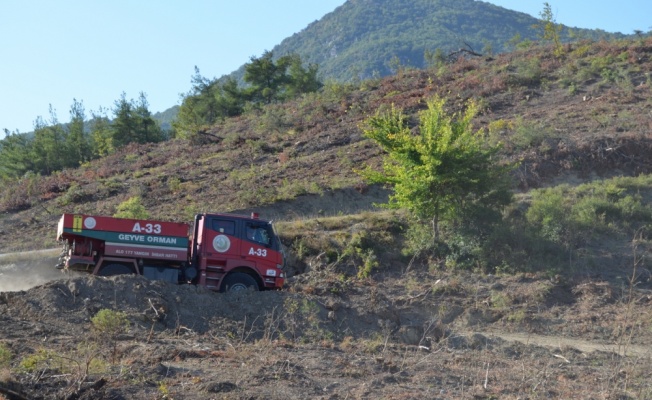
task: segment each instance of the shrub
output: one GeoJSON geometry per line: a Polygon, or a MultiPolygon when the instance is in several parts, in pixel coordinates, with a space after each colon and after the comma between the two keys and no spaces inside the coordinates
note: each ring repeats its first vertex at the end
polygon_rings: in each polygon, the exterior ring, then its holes
{"type": "Polygon", "coordinates": [[[89,196],[79,184],[74,181],[69,187],[65,194],[58,199],[59,205],[64,206],[68,205],[72,203],[78,203],[87,200],[89,196]]]}
{"type": "Polygon", "coordinates": [[[644,201],[644,197],[640,192],[650,179],[649,175],[635,178],[616,178],[605,181],[598,181],[581,185],[575,188],[563,184],[557,187],[533,191],[531,204],[526,214],[526,218],[531,228],[543,238],[565,245],[577,244],[580,240],[585,241],[599,234],[614,234],[631,235],[635,229],[652,222],[652,206],[644,201]]]}
{"type": "Polygon", "coordinates": [[[543,76],[540,60],[536,58],[531,58],[515,63],[517,69],[516,73],[510,76],[508,83],[513,86],[533,87],[540,84],[543,76]]]}
{"type": "Polygon", "coordinates": [[[55,351],[47,349],[40,349],[35,353],[28,356],[22,359],[19,366],[19,370],[29,373],[46,370],[52,370],[66,374],[75,374],[82,379],[90,373],[105,373],[108,369],[107,364],[102,360],[97,358],[98,352],[96,347],[85,343],[81,343],[76,350],[68,353],[59,353],[55,351]]]}
{"type": "Polygon", "coordinates": [[[108,309],[101,309],[96,315],[91,318],[92,326],[101,334],[113,338],[122,333],[126,332],[129,326],[129,322],[125,313],[108,309]]]}
{"type": "Polygon", "coordinates": [[[526,217],[527,221],[533,228],[539,232],[542,237],[556,243],[564,241],[567,232],[569,228],[567,216],[569,211],[565,201],[562,187],[557,187],[548,190],[534,191],[532,194],[532,202],[526,213],[526,217]]]}
{"type": "Polygon", "coordinates": [[[181,180],[177,177],[172,177],[167,180],[167,184],[168,188],[171,192],[175,193],[179,191],[181,187],[181,180]]]}
{"type": "Polygon", "coordinates": [[[429,225],[415,220],[410,223],[407,228],[405,246],[403,250],[403,255],[408,256],[415,255],[425,251],[434,250],[434,233],[429,225]]]}
{"type": "Polygon", "coordinates": [[[117,177],[112,177],[105,179],[103,179],[99,182],[101,183],[103,188],[107,193],[111,195],[116,194],[121,190],[123,186],[122,184],[117,177]]]}
{"type": "Polygon", "coordinates": [[[20,369],[26,372],[35,372],[42,368],[46,368],[55,369],[61,372],[66,372],[69,370],[63,366],[61,362],[61,357],[57,356],[53,351],[43,349],[39,349],[37,352],[22,359],[20,365],[20,369]]]}
{"type": "Polygon", "coordinates": [[[352,93],[355,89],[354,85],[348,84],[339,83],[335,81],[329,81],[324,84],[323,91],[323,98],[325,102],[330,102],[337,103],[352,93]]]}
{"type": "Polygon", "coordinates": [[[126,313],[107,309],[101,309],[96,315],[91,318],[91,323],[98,333],[100,339],[106,340],[112,348],[111,352],[112,356],[112,362],[116,360],[117,350],[117,339],[118,335],[125,333],[130,325],[126,313]]]}
{"type": "Polygon", "coordinates": [[[10,350],[5,343],[0,343],[0,368],[7,367],[8,367],[12,359],[12,354],[10,350]]]}
{"type": "Polygon", "coordinates": [[[488,131],[491,136],[501,135],[508,131],[512,131],[515,125],[513,121],[509,120],[499,119],[490,122],[488,126],[488,131]]]}
{"type": "Polygon", "coordinates": [[[514,124],[514,134],[509,142],[517,149],[524,150],[522,149],[549,147],[547,143],[559,137],[552,130],[541,123],[532,123],[519,120],[514,124]]]}
{"type": "Polygon", "coordinates": [[[447,253],[445,257],[445,264],[447,268],[459,270],[461,269],[468,270],[472,270],[479,265],[478,264],[481,259],[481,243],[479,242],[479,238],[473,235],[463,235],[459,234],[447,240],[447,253]]]}
{"type": "Polygon", "coordinates": [[[138,196],[134,196],[125,201],[121,203],[117,206],[117,212],[113,216],[117,218],[147,219],[150,218],[150,215],[145,208],[141,201],[141,198],[138,196]]]}
{"type": "Polygon", "coordinates": [[[0,194],[0,211],[7,212],[15,212],[27,209],[33,206],[33,199],[31,198],[29,189],[27,188],[24,180],[17,182],[1,182],[5,188],[0,194]]]}
{"type": "Polygon", "coordinates": [[[353,233],[342,254],[342,258],[350,258],[357,266],[358,271],[357,274],[358,278],[365,278],[369,277],[374,269],[378,268],[379,264],[374,249],[373,250],[374,241],[370,236],[366,230],[353,233]]]}
{"type": "Polygon", "coordinates": [[[280,335],[289,335],[290,339],[295,340],[301,339],[306,342],[322,340],[326,339],[331,340],[330,333],[322,329],[319,314],[320,308],[316,302],[306,299],[299,301],[297,298],[289,297],[284,300],[284,308],[285,312],[283,322],[285,330],[280,335]]]}

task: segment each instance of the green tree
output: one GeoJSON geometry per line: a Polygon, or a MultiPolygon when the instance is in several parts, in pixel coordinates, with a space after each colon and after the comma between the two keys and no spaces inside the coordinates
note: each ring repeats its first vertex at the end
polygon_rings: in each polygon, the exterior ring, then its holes
{"type": "Polygon", "coordinates": [[[477,111],[476,103],[468,102],[465,113],[448,115],[444,110],[445,100],[436,97],[427,102],[427,109],[420,113],[420,123],[417,134],[413,134],[407,122],[407,116],[393,107],[387,112],[378,111],[375,115],[367,119],[363,127],[364,135],[373,140],[386,152],[382,172],[367,168],[361,172],[371,183],[388,183],[393,185],[393,193],[386,207],[407,209],[420,222],[429,221],[435,243],[439,242],[439,221],[461,219],[471,223],[488,214],[498,215],[501,208],[511,201],[507,167],[498,165],[494,157],[499,149],[499,145],[490,145],[484,138],[481,131],[473,132],[471,122],[477,111]]]}
{"type": "Polygon", "coordinates": [[[176,136],[185,139],[193,139],[201,129],[202,126],[207,126],[211,124],[216,110],[211,92],[212,82],[200,75],[199,67],[195,66],[195,73],[191,79],[192,87],[190,92],[185,95],[180,106],[176,120],[172,123],[176,136]]]}
{"type": "Polygon", "coordinates": [[[549,3],[545,2],[543,10],[539,14],[542,22],[534,26],[539,32],[539,36],[541,39],[552,43],[554,47],[554,52],[557,57],[561,57],[563,54],[563,49],[561,41],[561,34],[563,29],[563,25],[557,24],[551,7],[549,3]]]}
{"type": "Polygon", "coordinates": [[[164,139],[164,134],[157,122],[153,119],[150,111],[149,110],[149,104],[146,96],[144,92],[140,92],[138,101],[135,103],[134,112],[134,116],[136,121],[137,135],[137,141],[141,143],[159,142],[164,139]]]}
{"type": "Polygon", "coordinates": [[[235,116],[242,114],[244,107],[245,100],[243,92],[238,86],[237,81],[233,78],[228,78],[216,86],[214,94],[217,109],[216,118],[213,122],[217,122],[217,120],[235,116]]]}
{"type": "Polygon", "coordinates": [[[4,129],[5,137],[0,142],[0,180],[11,180],[23,176],[26,172],[35,170],[34,160],[32,154],[32,145],[33,141],[25,134],[17,132],[10,132],[4,129]]]}
{"type": "Polygon", "coordinates": [[[178,137],[194,140],[202,132],[206,131],[208,127],[227,117],[237,116],[243,112],[245,101],[243,91],[239,88],[236,80],[232,78],[227,78],[221,82],[215,79],[211,80],[201,76],[199,69],[195,65],[195,73],[191,80],[193,86],[190,92],[184,97],[176,120],[172,123],[178,137]]]}
{"type": "Polygon", "coordinates": [[[317,92],[323,85],[318,78],[318,65],[314,64],[310,64],[305,68],[300,55],[294,54],[286,57],[289,64],[288,71],[289,77],[286,90],[286,94],[287,98],[293,98],[305,93],[317,92]]]}
{"type": "Polygon", "coordinates": [[[305,67],[299,55],[295,54],[283,56],[274,61],[273,51],[266,51],[260,58],[252,57],[250,63],[245,64],[245,72],[244,79],[249,85],[246,91],[248,100],[254,103],[268,104],[289,99],[304,93],[317,91],[323,84],[317,79],[318,67],[315,63],[305,67]]]}
{"type": "Polygon", "coordinates": [[[111,122],[107,115],[107,110],[101,107],[100,107],[98,111],[91,113],[92,117],[89,124],[92,153],[94,157],[102,157],[114,153],[113,136],[113,132],[111,126],[111,122]]]}
{"type": "Polygon", "coordinates": [[[200,122],[209,124],[216,120],[218,114],[216,100],[213,94],[217,82],[215,79],[210,80],[202,76],[197,66],[195,66],[195,76],[194,74],[191,80],[193,86],[190,94],[194,99],[194,105],[193,110],[195,114],[201,118],[200,122]]]}
{"type": "Polygon", "coordinates": [[[442,66],[446,63],[446,57],[441,49],[437,48],[435,51],[429,50],[425,50],[424,54],[424,58],[426,66],[432,68],[438,68],[442,66]]]}
{"type": "Polygon", "coordinates": [[[289,59],[284,58],[275,63],[273,59],[273,52],[267,50],[260,58],[251,57],[250,63],[245,64],[245,70],[244,79],[250,86],[248,90],[249,99],[255,103],[260,103],[269,104],[278,99],[279,99],[285,84],[289,82],[286,72],[289,65],[289,59]]]}
{"type": "Polygon", "coordinates": [[[85,119],[86,119],[84,107],[82,102],[73,99],[73,103],[70,109],[70,121],[67,126],[68,133],[66,139],[66,144],[69,160],[67,164],[71,167],[76,166],[85,161],[89,160],[92,156],[91,146],[88,134],[85,129],[85,119]]]}
{"type": "Polygon", "coordinates": [[[184,97],[176,120],[173,125],[177,137],[195,140],[203,134],[208,134],[209,127],[229,117],[237,116],[243,113],[247,104],[269,104],[297,96],[303,93],[318,91],[322,86],[317,78],[318,66],[311,64],[305,68],[301,59],[298,55],[291,55],[282,57],[277,60],[273,60],[273,53],[268,51],[260,58],[252,57],[251,62],[245,65],[245,73],[244,80],[249,86],[243,89],[238,86],[238,82],[233,78],[229,77],[218,79],[208,79],[202,76],[197,67],[191,81],[193,86],[190,92],[184,97]]]}
{"type": "Polygon", "coordinates": [[[130,143],[138,143],[157,142],[163,139],[163,135],[161,129],[151,116],[148,103],[145,94],[141,92],[139,98],[138,102],[126,99],[126,95],[123,91],[120,98],[115,103],[114,114],[114,118],[111,125],[112,135],[112,145],[116,148],[122,147],[130,143]]]}
{"type": "Polygon", "coordinates": [[[112,141],[115,148],[122,147],[133,142],[138,142],[137,129],[137,122],[134,116],[134,106],[133,101],[127,100],[126,93],[122,92],[120,99],[115,102],[113,111],[114,117],[112,124],[112,141]]]}
{"type": "Polygon", "coordinates": [[[67,133],[59,122],[55,111],[50,104],[50,121],[45,120],[39,116],[34,123],[34,136],[32,148],[32,154],[34,162],[34,167],[33,172],[41,173],[48,175],[53,172],[61,169],[67,165],[68,155],[66,145],[67,133]]]}

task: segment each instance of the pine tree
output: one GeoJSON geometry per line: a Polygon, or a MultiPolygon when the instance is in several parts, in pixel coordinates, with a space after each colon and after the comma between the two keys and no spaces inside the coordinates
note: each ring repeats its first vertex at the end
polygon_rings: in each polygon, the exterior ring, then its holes
{"type": "Polygon", "coordinates": [[[70,121],[67,127],[66,147],[68,156],[66,166],[74,167],[85,161],[89,160],[92,156],[91,146],[88,134],[85,129],[85,119],[86,119],[84,107],[82,102],[73,99],[73,103],[70,109],[70,121]]]}
{"type": "Polygon", "coordinates": [[[16,179],[22,176],[27,172],[35,169],[34,160],[32,154],[32,147],[33,141],[25,134],[17,132],[11,132],[5,129],[4,131],[5,137],[0,142],[0,181],[16,179]]]}
{"type": "Polygon", "coordinates": [[[137,142],[137,131],[136,120],[134,117],[134,109],[133,102],[126,100],[126,93],[122,92],[120,99],[115,102],[115,107],[113,110],[114,116],[112,124],[112,140],[114,148],[119,148],[133,142],[137,142]]]}
{"type": "Polygon", "coordinates": [[[136,120],[137,142],[142,143],[159,142],[163,140],[164,138],[163,132],[157,122],[153,119],[149,108],[149,104],[145,93],[141,92],[137,103],[134,109],[134,115],[136,120]]]}
{"type": "Polygon", "coordinates": [[[275,63],[273,59],[273,52],[267,50],[260,58],[252,57],[249,63],[245,64],[245,72],[244,79],[250,86],[248,90],[249,99],[255,103],[260,103],[269,104],[279,99],[284,85],[289,81],[286,72],[289,65],[289,60],[278,60],[281,62],[275,63]]]}
{"type": "Polygon", "coordinates": [[[90,131],[90,137],[93,157],[103,157],[113,153],[115,149],[113,143],[113,132],[111,127],[111,123],[107,115],[107,109],[101,108],[96,112],[92,112],[92,117],[89,123],[90,131]]]}

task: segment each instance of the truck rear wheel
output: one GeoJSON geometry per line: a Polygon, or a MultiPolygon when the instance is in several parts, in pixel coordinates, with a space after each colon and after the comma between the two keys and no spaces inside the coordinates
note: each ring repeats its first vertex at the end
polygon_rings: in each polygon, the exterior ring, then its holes
{"type": "Polygon", "coordinates": [[[227,276],[222,283],[220,291],[225,292],[248,290],[252,289],[258,292],[259,287],[255,279],[251,276],[245,273],[232,273],[227,276]]]}
{"type": "Polygon", "coordinates": [[[102,276],[111,276],[127,274],[132,274],[135,272],[130,267],[120,264],[110,264],[101,268],[97,275],[102,276]]]}

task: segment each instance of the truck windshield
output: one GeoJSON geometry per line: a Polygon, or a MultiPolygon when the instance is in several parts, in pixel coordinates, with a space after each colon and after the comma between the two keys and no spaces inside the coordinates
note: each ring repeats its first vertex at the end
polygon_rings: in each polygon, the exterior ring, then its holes
{"type": "Polygon", "coordinates": [[[272,243],[272,236],[273,234],[270,226],[250,223],[246,223],[246,238],[247,240],[262,244],[269,247],[272,243]]]}

